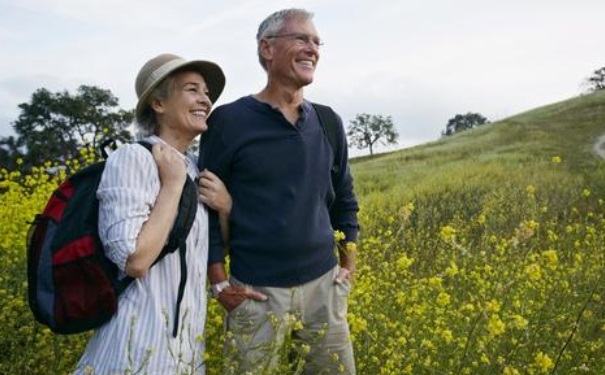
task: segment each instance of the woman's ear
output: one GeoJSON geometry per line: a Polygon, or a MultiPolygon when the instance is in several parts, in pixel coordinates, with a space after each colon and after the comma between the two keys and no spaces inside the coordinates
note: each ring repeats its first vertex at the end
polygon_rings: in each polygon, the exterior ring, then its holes
{"type": "Polygon", "coordinates": [[[150,106],[154,112],[158,113],[159,114],[163,114],[165,109],[163,101],[159,99],[155,98],[152,98],[150,102],[150,106]]]}

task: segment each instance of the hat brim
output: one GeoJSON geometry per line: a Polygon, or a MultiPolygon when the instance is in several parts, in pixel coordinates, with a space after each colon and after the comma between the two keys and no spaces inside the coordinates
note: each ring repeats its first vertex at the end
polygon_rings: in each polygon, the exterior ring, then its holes
{"type": "Polygon", "coordinates": [[[224,88],[226,79],[222,69],[216,64],[212,62],[203,60],[194,60],[190,61],[182,60],[177,60],[153,76],[154,83],[148,86],[146,90],[141,95],[136,106],[135,113],[137,120],[141,119],[143,113],[148,105],[147,101],[152,91],[166,78],[177,70],[189,70],[197,72],[201,74],[205,81],[209,92],[209,98],[213,104],[218,100],[224,88]]]}

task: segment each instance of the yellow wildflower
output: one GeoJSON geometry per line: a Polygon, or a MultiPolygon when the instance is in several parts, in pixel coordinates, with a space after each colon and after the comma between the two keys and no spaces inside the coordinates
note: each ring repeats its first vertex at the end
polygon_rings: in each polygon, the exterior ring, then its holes
{"type": "Polygon", "coordinates": [[[503,370],[503,375],[520,375],[520,372],[516,369],[512,367],[506,366],[503,370]]]}
{"type": "Polygon", "coordinates": [[[438,295],[436,300],[437,304],[438,305],[443,307],[449,305],[450,303],[451,298],[449,294],[445,292],[440,292],[438,295]]]}
{"type": "Polygon", "coordinates": [[[512,318],[512,320],[511,324],[514,328],[523,329],[527,327],[528,323],[528,322],[523,316],[519,315],[514,315],[512,318]]]}
{"type": "Polygon", "coordinates": [[[538,352],[534,358],[534,363],[535,365],[541,373],[547,373],[551,370],[554,365],[554,363],[552,359],[546,354],[545,355],[542,351],[538,352]]]}
{"type": "Polygon", "coordinates": [[[496,313],[490,317],[490,318],[487,325],[487,328],[491,336],[498,336],[504,333],[506,329],[506,325],[505,324],[496,313]]]}
{"type": "Polygon", "coordinates": [[[345,239],[345,234],[341,231],[337,230],[335,231],[334,232],[334,239],[337,243],[345,239]]]}
{"type": "Polygon", "coordinates": [[[455,240],[456,230],[452,227],[448,225],[441,228],[441,232],[440,233],[441,239],[445,242],[449,242],[455,240]]]}
{"type": "Polygon", "coordinates": [[[450,276],[454,276],[458,274],[459,273],[459,269],[456,263],[452,261],[451,263],[450,261],[450,266],[446,268],[445,273],[446,275],[450,276]]]}
{"type": "Polygon", "coordinates": [[[537,264],[531,264],[526,267],[525,271],[531,280],[536,281],[541,279],[542,277],[542,271],[541,267],[537,264]]]}
{"type": "Polygon", "coordinates": [[[547,267],[553,270],[556,268],[558,262],[558,258],[557,251],[555,250],[547,250],[542,252],[542,257],[545,262],[547,267]]]}
{"type": "Polygon", "coordinates": [[[403,255],[399,257],[395,264],[398,272],[404,272],[414,263],[414,259],[407,257],[404,253],[403,255]]]}
{"type": "Polygon", "coordinates": [[[492,299],[486,303],[485,309],[490,312],[499,312],[501,307],[501,303],[496,300],[492,299]]]}

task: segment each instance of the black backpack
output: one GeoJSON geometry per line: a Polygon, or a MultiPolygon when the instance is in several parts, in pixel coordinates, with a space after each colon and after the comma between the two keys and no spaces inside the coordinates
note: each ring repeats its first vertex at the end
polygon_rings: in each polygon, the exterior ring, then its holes
{"type": "MultiPolygon", "coordinates": [[[[118,307],[118,297],[134,279],[129,276],[118,280],[118,267],[107,258],[98,235],[98,214],[99,204],[96,195],[106,161],[101,161],[82,169],[64,181],[51,195],[43,212],[36,215],[27,235],[27,269],[29,306],[36,320],[50,328],[53,332],[61,334],[74,334],[97,328],[111,319],[118,307]]],[[[177,335],[179,311],[187,276],[185,257],[186,248],[185,243],[197,211],[197,186],[188,176],[179,203],[179,210],[167,243],[154,263],[178,249],[180,254],[181,273],[173,332],[173,337],[177,335]]],[[[139,143],[151,152],[151,144],[144,142],[139,143]]]]}

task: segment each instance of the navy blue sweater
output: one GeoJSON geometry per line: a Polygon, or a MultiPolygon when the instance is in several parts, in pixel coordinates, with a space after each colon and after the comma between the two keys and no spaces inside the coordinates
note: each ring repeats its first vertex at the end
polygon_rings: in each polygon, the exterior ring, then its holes
{"type": "MultiPolygon", "coordinates": [[[[358,203],[354,194],[352,177],[349,172],[346,142],[343,127],[339,126],[337,150],[333,150],[322,129],[315,111],[308,101],[303,102],[301,116],[294,127],[281,112],[249,95],[215,109],[209,119],[209,129],[202,137],[200,148],[200,170],[206,168],[217,174],[224,182],[232,196],[233,206],[230,217],[229,257],[231,274],[242,282],[253,285],[285,287],[299,285],[318,278],[337,264],[333,231],[337,229],[344,232],[348,241],[355,241],[359,228],[357,220],[358,203]],[[332,185],[330,171],[335,159],[341,165],[332,185]]],[[[211,212],[209,222],[210,237],[209,264],[225,261],[225,253],[216,212],[211,212]]]]}

